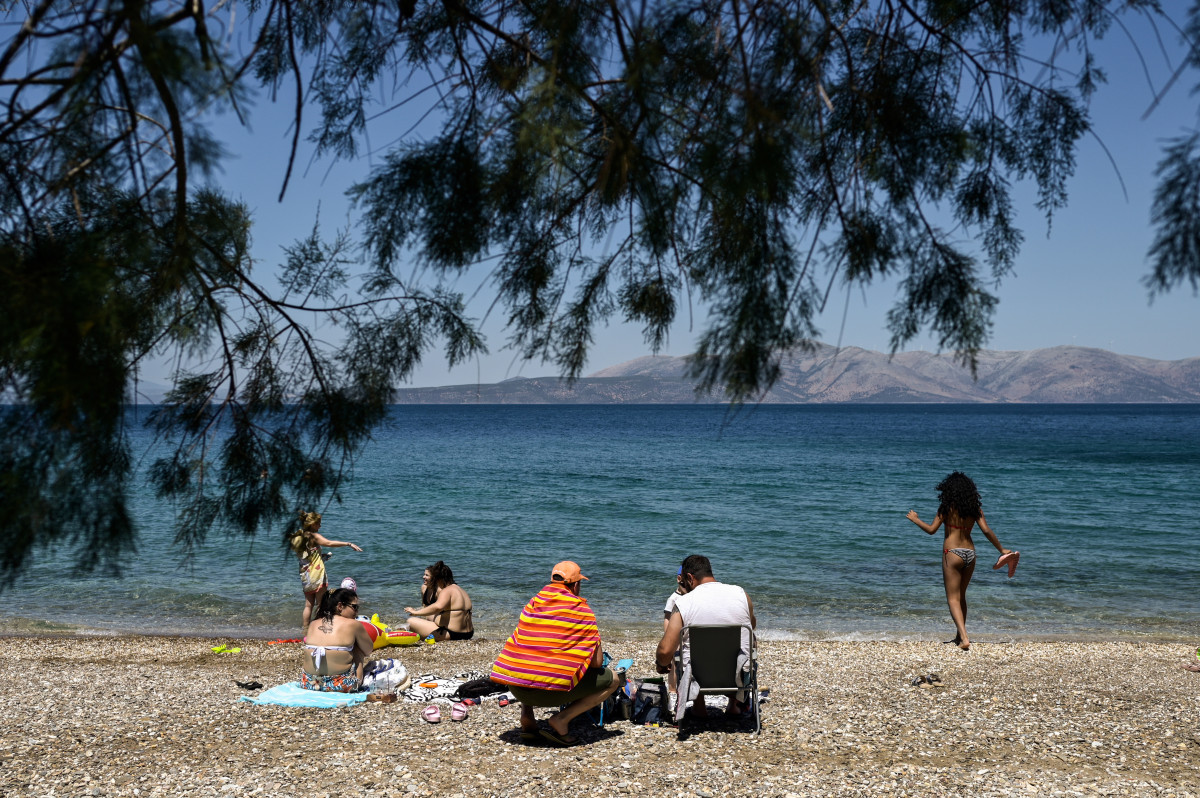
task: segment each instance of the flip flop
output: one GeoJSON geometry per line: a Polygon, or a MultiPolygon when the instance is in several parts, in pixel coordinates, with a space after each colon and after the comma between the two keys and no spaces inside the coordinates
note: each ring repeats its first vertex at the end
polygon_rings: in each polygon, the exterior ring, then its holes
{"type": "Polygon", "coordinates": [[[993,570],[997,570],[1007,564],[1008,570],[1008,578],[1012,578],[1015,574],[1019,558],[1019,551],[1010,551],[1009,553],[1001,555],[993,566],[993,570]]]}
{"type": "Polygon", "coordinates": [[[367,702],[380,703],[394,703],[398,697],[393,693],[372,693],[367,696],[367,702]]]}
{"type": "Polygon", "coordinates": [[[532,744],[544,739],[538,731],[522,730],[520,732],[520,739],[525,744],[532,744]]]}
{"type": "Polygon", "coordinates": [[[551,727],[547,726],[539,729],[539,734],[554,746],[563,748],[575,746],[579,744],[579,739],[564,735],[559,734],[551,727]]]}
{"type": "Polygon", "coordinates": [[[422,719],[431,724],[440,722],[441,718],[441,714],[439,708],[435,705],[431,704],[424,709],[421,715],[422,719]]]}
{"type": "Polygon", "coordinates": [[[1200,665],[1194,664],[1185,664],[1180,667],[1186,671],[1195,672],[1200,672],[1200,665]]]}
{"type": "Polygon", "coordinates": [[[452,705],[450,717],[451,721],[456,722],[465,721],[469,715],[469,709],[461,702],[452,705]]]}

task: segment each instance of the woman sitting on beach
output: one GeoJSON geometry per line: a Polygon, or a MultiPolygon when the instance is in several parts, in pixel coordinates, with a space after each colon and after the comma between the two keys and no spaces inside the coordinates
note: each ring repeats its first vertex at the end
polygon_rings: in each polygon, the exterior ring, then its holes
{"type": "Polygon", "coordinates": [[[436,641],[457,640],[469,640],[473,637],[472,602],[467,593],[455,583],[451,569],[440,560],[425,570],[423,578],[423,606],[420,610],[406,607],[405,612],[409,613],[408,628],[424,637],[432,636],[436,641]]]}
{"type": "Polygon", "coordinates": [[[300,684],[305,689],[330,692],[358,692],[362,687],[367,659],[374,646],[363,624],[356,619],[359,603],[355,592],[345,588],[339,588],[325,594],[316,618],[308,626],[303,648],[300,684]]]}
{"type": "Polygon", "coordinates": [[[976,523],[1001,556],[996,567],[1012,559],[1009,564],[1010,576],[1015,567],[1016,552],[1003,548],[984,518],[979,494],[974,482],[965,473],[954,471],[935,487],[939,494],[939,509],[931,525],[921,521],[915,509],[907,512],[907,518],[929,534],[933,534],[945,522],[946,528],[943,546],[942,567],[945,591],[952,619],[956,627],[956,635],[953,641],[963,651],[969,650],[970,643],[965,626],[967,615],[966,591],[974,571],[976,554],[971,535],[971,531],[976,523]]]}
{"type": "Polygon", "coordinates": [[[300,576],[305,598],[305,605],[302,615],[302,630],[307,631],[314,606],[320,604],[327,591],[327,575],[324,562],[326,557],[322,552],[321,547],[349,547],[358,552],[363,550],[351,542],[330,540],[319,534],[321,523],[321,514],[313,512],[300,512],[301,528],[290,538],[289,545],[291,549],[300,559],[300,576]]]}

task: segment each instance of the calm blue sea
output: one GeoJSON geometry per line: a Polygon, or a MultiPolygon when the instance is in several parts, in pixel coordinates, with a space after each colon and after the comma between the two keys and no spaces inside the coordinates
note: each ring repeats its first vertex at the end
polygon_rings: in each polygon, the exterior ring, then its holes
{"type": "MultiPolygon", "coordinates": [[[[953,636],[940,577],[941,533],[929,537],[903,517],[911,507],[930,521],[936,510],[935,484],[952,469],[964,470],[978,482],[989,522],[1004,544],[1023,553],[1015,580],[989,568],[996,555],[978,532],[979,563],[969,593],[972,640],[1065,639],[1192,640],[1200,631],[1200,406],[859,406],[763,406],[732,414],[718,406],[407,406],[395,408],[359,460],[344,502],[324,508],[324,535],[359,543],[364,553],[339,548],[327,564],[333,581],[356,578],[365,606],[392,624],[417,600],[423,567],[443,558],[474,599],[477,627],[490,638],[507,635],[524,601],[547,581],[553,562],[574,558],[591,578],[584,588],[607,634],[653,634],[681,558],[693,552],[710,556],[718,578],[747,588],[766,636],[807,639],[932,640],[953,636]]],[[[72,578],[66,553],[45,553],[0,602],[0,627],[9,631],[106,630],[276,637],[297,635],[302,600],[295,562],[272,533],[251,540],[217,537],[186,562],[173,545],[175,511],[144,490],[133,497],[140,533],[139,553],[126,563],[124,579],[72,578]]]]}

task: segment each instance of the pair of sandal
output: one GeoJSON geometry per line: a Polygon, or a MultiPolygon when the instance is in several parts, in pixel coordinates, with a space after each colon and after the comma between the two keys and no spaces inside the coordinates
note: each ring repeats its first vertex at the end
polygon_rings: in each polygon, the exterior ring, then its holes
{"type": "Polygon", "coordinates": [[[528,744],[544,741],[555,747],[563,748],[572,747],[580,743],[580,739],[566,735],[560,735],[553,728],[547,725],[540,725],[536,731],[525,729],[520,730],[520,737],[523,743],[528,744]]]}
{"type": "Polygon", "coordinates": [[[944,686],[940,677],[936,673],[931,673],[927,675],[919,675],[911,681],[912,686],[925,687],[940,687],[944,686]]]}
{"type": "Polygon", "coordinates": [[[1008,573],[1008,578],[1012,579],[1015,574],[1019,560],[1020,555],[1019,551],[1011,551],[1007,553],[1000,555],[997,561],[992,568],[994,571],[1007,565],[1008,573]]]}
{"type": "MultiPolygon", "coordinates": [[[[458,722],[465,721],[469,715],[469,708],[463,703],[459,702],[452,705],[450,712],[450,719],[454,722],[458,722]]],[[[431,704],[424,709],[421,716],[423,720],[429,723],[437,723],[441,721],[441,712],[437,705],[431,704]]]]}

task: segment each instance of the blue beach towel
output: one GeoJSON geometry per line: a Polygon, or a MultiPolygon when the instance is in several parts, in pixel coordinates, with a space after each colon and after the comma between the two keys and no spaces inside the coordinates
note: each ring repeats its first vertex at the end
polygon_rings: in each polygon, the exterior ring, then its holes
{"type": "Polygon", "coordinates": [[[366,701],[369,693],[342,693],[307,690],[301,687],[299,682],[290,682],[268,689],[256,697],[240,696],[238,701],[249,702],[257,705],[270,704],[295,707],[340,708],[356,705],[366,701]]]}

